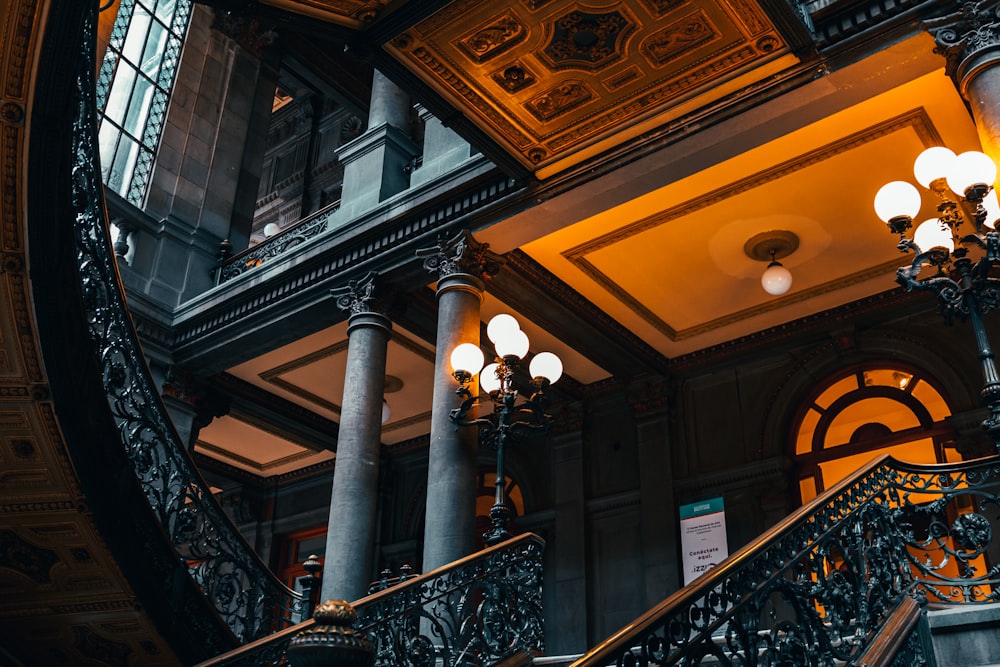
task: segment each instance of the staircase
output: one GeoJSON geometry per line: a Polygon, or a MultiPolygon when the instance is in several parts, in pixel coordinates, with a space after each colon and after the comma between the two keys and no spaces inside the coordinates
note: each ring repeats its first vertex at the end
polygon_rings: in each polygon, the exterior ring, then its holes
{"type": "MultiPolygon", "coordinates": [[[[992,665],[1000,663],[1000,556],[991,541],[1000,519],[1000,460],[996,457],[954,465],[920,466],[880,457],[793,514],[689,586],[677,592],[580,657],[533,658],[538,665],[643,667],[647,665],[992,665]]],[[[33,234],[32,260],[38,267],[50,260],[52,271],[33,273],[40,333],[47,365],[61,370],[52,380],[52,404],[66,406],[59,419],[88,501],[122,524],[105,526],[107,536],[119,531],[118,563],[130,579],[154,581],[160,589],[137,592],[146,608],[158,615],[172,646],[189,645],[182,655],[222,655],[202,665],[281,665],[289,641],[314,621],[291,625],[303,611],[303,599],[274,578],[218,507],[169,422],[132,329],[109,242],[97,158],[93,97],[94,6],[83,14],[79,43],[65,47],[92,58],[79,58],[72,126],[52,134],[50,155],[76,156],[65,179],[68,192],[54,192],[33,225],[49,225],[33,234]],[[129,545],[131,527],[145,528],[141,540],[129,545]],[[107,483],[111,468],[122,473],[111,489],[107,483]]],[[[453,666],[524,662],[543,648],[540,599],[542,541],[528,534],[358,601],[358,627],[374,639],[377,665],[453,666]]]]}

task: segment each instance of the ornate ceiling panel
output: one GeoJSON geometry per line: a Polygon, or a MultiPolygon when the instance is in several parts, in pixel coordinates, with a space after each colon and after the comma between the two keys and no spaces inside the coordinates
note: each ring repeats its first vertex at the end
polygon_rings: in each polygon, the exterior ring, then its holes
{"type": "Polygon", "coordinates": [[[663,114],[701,95],[704,102],[750,82],[742,77],[754,70],[754,78],[768,75],[781,57],[789,54],[789,46],[760,5],[750,0],[634,0],[583,3],[571,0],[511,0],[505,1],[459,0],[413,26],[384,47],[395,57],[478,124],[490,136],[541,178],[634,136],[651,122],[657,126],[675,114],[663,114]]]}

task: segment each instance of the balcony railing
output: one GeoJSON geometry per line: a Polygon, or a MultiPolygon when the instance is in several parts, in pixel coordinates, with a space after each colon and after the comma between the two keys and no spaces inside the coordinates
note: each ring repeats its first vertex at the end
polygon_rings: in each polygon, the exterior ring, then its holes
{"type": "Polygon", "coordinates": [[[337,201],[299,221],[294,225],[235,255],[231,255],[231,246],[227,251],[224,247],[220,252],[219,264],[216,270],[216,280],[219,285],[252,269],[321,234],[327,230],[331,217],[340,209],[340,202],[337,201]]]}
{"type": "MultiPolygon", "coordinates": [[[[542,651],[543,645],[542,610],[542,557],[544,541],[536,535],[527,533],[473,555],[368,596],[354,603],[357,614],[356,628],[370,637],[376,649],[375,667],[486,667],[517,653],[542,651]]],[[[292,637],[314,625],[311,620],[201,664],[197,667],[254,667],[285,664],[285,654],[292,637]]]]}
{"type": "MultiPolygon", "coordinates": [[[[960,605],[1000,601],[1000,567],[990,562],[991,535],[1000,519],[1000,457],[955,465],[908,465],[886,457],[878,459],[793,514],[702,577],[628,625],[571,665],[585,667],[693,664],[744,665],[844,665],[862,658],[878,633],[909,596],[921,604],[960,605]]],[[[896,642],[896,648],[918,656],[924,648],[909,624],[905,641],[896,642]]]]}

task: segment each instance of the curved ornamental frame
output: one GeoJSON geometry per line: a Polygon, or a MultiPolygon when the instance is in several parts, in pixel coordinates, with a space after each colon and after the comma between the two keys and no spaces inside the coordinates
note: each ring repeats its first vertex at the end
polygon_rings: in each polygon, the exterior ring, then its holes
{"type": "Polygon", "coordinates": [[[108,405],[135,476],[164,534],[198,586],[240,643],[257,639],[298,620],[303,613],[303,597],[282,584],[242,538],[215,500],[185,450],[168,417],[147,366],[125,304],[107,226],[96,139],[94,71],[96,4],[86,14],[81,44],[77,77],[76,114],[72,129],[74,164],[72,172],[72,204],[75,214],[75,237],[80,289],[94,355],[98,355],[108,405]]]}
{"type": "MultiPolygon", "coordinates": [[[[994,457],[964,464],[916,466],[900,463],[887,456],[878,459],[811,502],[689,586],[681,590],[576,661],[571,667],[696,664],[743,665],[763,664],[832,665],[853,664],[869,649],[874,637],[910,596],[922,604],[974,604],[1000,601],[1000,566],[990,565],[987,553],[1000,512],[1000,460],[994,457]]],[[[919,656],[924,649],[917,633],[911,630],[903,653],[919,656]]]]}

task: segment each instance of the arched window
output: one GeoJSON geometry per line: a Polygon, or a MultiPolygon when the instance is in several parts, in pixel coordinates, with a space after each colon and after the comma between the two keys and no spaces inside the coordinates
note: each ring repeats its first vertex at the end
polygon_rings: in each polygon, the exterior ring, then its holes
{"type": "Polygon", "coordinates": [[[121,0],[97,82],[97,104],[100,117],[99,146],[102,164],[102,176],[106,187],[121,195],[134,205],[142,204],[166,114],[167,104],[179,61],[183,38],[191,13],[191,0],[121,0]]]}
{"type": "MultiPolygon", "coordinates": [[[[482,549],[485,545],[483,538],[484,534],[492,531],[492,523],[488,514],[495,502],[496,482],[496,469],[481,468],[478,472],[478,477],[476,505],[476,533],[477,549],[482,549]]],[[[524,504],[520,487],[509,475],[505,475],[505,503],[509,511],[508,531],[512,535],[520,534],[521,530],[517,528],[517,518],[524,515],[524,504]]]]}
{"type": "Polygon", "coordinates": [[[951,413],[950,407],[933,380],[914,368],[892,362],[846,369],[820,383],[800,409],[793,431],[796,469],[798,473],[800,497],[803,504],[879,455],[890,454],[903,461],[918,463],[933,463],[960,460],[960,456],[950,445],[955,435],[945,420],[951,413]]]}

